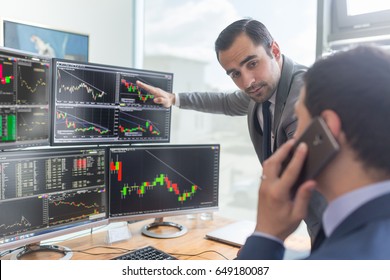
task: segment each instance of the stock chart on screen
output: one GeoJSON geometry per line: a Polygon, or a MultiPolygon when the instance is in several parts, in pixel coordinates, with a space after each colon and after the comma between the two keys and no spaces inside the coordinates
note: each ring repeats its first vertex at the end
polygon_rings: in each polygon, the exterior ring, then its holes
{"type": "Polygon", "coordinates": [[[169,143],[170,135],[171,109],[153,103],[154,96],[136,85],[137,80],[163,89],[172,92],[173,74],[169,73],[134,69],[87,63],[76,63],[72,61],[61,60],[57,59],[54,64],[53,130],[52,144],[56,145],[89,143],[93,144],[106,143],[169,143]]]}

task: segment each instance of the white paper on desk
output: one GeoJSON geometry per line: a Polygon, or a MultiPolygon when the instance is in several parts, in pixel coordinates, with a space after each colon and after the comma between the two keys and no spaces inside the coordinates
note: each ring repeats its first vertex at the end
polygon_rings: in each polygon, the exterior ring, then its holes
{"type": "Polygon", "coordinates": [[[247,238],[254,232],[255,226],[255,222],[251,221],[244,220],[242,221],[238,221],[217,229],[206,234],[206,238],[220,242],[229,244],[234,246],[241,247],[245,242],[247,238]]]}
{"type": "Polygon", "coordinates": [[[129,239],[131,238],[131,233],[128,228],[127,226],[121,226],[123,227],[113,228],[108,230],[106,240],[107,244],[111,244],[117,242],[129,239]]]}

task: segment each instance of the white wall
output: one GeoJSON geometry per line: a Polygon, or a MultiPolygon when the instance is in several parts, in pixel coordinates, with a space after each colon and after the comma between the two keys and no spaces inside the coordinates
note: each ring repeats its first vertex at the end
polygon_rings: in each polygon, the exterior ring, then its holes
{"type": "Polygon", "coordinates": [[[133,15],[132,8],[133,4],[133,0],[116,0],[104,1],[82,0],[65,0],[61,1],[55,0],[0,0],[0,18],[61,30],[87,34],[89,35],[89,61],[98,63],[130,67],[133,67],[132,54],[132,35],[133,25],[132,21],[133,15]]]}

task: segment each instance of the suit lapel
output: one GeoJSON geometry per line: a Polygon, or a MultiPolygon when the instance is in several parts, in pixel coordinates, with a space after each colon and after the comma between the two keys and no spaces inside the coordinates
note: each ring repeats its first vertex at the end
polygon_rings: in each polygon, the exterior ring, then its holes
{"type": "Polygon", "coordinates": [[[277,90],[275,101],[275,106],[273,126],[273,134],[276,135],[277,128],[279,125],[281,118],[288,96],[290,89],[293,76],[293,64],[292,60],[285,56],[283,56],[283,65],[282,67],[281,78],[278,85],[277,90]]]}
{"type": "Polygon", "coordinates": [[[263,132],[260,126],[257,114],[258,107],[260,103],[257,103],[252,100],[251,101],[248,110],[249,111],[248,116],[248,123],[250,135],[257,155],[261,163],[262,163],[264,159],[264,155],[262,153],[262,146],[258,144],[263,142],[263,132]]]}
{"type": "MultiPolygon", "coordinates": [[[[281,77],[277,89],[275,101],[275,105],[274,118],[272,124],[272,129],[275,136],[276,134],[276,129],[279,125],[284,107],[288,96],[291,83],[293,76],[293,64],[292,60],[287,57],[283,56],[283,64],[282,68],[281,77]]],[[[253,123],[257,131],[262,134],[262,131],[259,125],[257,125],[259,122],[257,116],[257,111],[259,103],[251,102],[249,106],[250,117],[253,118],[253,123]]]]}

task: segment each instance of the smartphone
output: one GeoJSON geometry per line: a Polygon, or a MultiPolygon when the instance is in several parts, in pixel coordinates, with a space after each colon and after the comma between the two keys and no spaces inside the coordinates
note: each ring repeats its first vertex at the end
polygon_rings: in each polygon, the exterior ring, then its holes
{"type": "Polygon", "coordinates": [[[332,160],[339,150],[339,146],[322,117],[315,117],[310,124],[299,138],[294,146],[287,159],[282,163],[282,172],[283,172],[294,153],[297,146],[302,142],[306,143],[308,146],[308,153],[305,161],[297,180],[291,190],[292,199],[295,195],[297,190],[302,183],[308,180],[316,178],[324,167],[332,160]]]}

